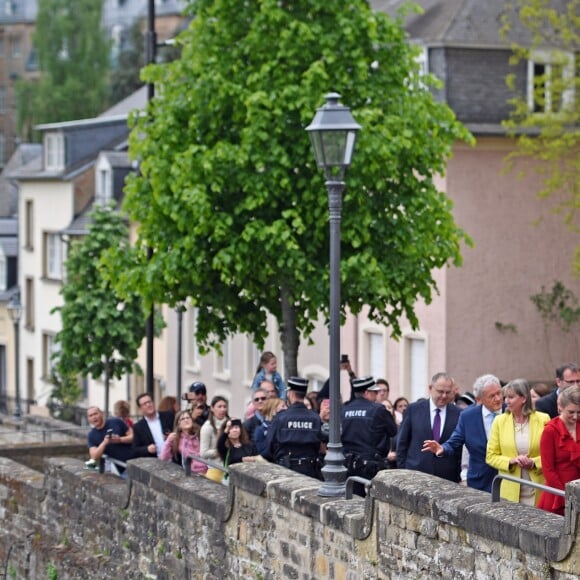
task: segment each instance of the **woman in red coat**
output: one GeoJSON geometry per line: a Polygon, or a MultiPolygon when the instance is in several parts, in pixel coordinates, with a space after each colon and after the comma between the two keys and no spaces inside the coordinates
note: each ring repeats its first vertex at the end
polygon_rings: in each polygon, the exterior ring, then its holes
{"type": "MultiPolygon", "coordinates": [[[[560,393],[558,397],[559,416],[551,420],[545,427],[541,439],[540,448],[542,463],[546,484],[551,487],[564,490],[566,483],[580,478],[580,386],[575,385],[567,388],[560,393]]],[[[546,492],[542,493],[537,507],[564,516],[565,498],[546,492]]]]}

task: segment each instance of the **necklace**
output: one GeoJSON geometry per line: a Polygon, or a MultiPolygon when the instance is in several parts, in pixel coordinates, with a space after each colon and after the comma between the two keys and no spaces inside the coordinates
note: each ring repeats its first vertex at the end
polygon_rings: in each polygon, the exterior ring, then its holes
{"type": "Polygon", "coordinates": [[[523,431],[525,428],[528,422],[528,417],[524,416],[523,421],[518,418],[514,417],[514,420],[515,432],[519,433],[523,431]]]}

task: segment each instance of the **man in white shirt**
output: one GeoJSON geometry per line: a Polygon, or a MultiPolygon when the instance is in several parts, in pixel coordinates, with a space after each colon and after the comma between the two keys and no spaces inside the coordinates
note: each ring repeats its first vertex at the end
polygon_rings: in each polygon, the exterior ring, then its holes
{"type": "Polygon", "coordinates": [[[153,399],[148,393],[143,393],[137,397],[136,403],[144,417],[133,425],[133,445],[134,457],[156,457],[160,455],[165,440],[168,434],[173,431],[174,415],[171,411],[162,412],[158,412],[155,407],[153,399]]]}

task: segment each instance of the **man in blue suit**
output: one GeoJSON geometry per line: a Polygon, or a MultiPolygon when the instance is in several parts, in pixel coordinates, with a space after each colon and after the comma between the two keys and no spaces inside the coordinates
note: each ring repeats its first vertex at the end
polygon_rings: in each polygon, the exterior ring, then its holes
{"type": "Polygon", "coordinates": [[[444,443],[452,434],[457,424],[460,413],[459,409],[452,403],[454,394],[454,385],[453,380],[447,373],[441,372],[434,375],[429,386],[429,400],[420,400],[409,405],[404,415],[397,439],[397,467],[420,471],[459,483],[460,475],[461,449],[453,452],[441,458],[437,458],[432,454],[422,453],[423,442],[428,439],[444,443]]]}
{"type": "Polygon", "coordinates": [[[467,485],[473,488],[490,492],[493,479],[497,474],[496,470],[485,463],[486,449],[492,422],[502,410],[503,398],[500,382],[496,376],[488,374],[477,378],[473,386],[473,391],[478,404],[467,408],[461,414],[457,426],[449,439],[442,444],[433,440],[425,440],[423,446],[423,451],[430,451],[435,454],[437,458],[442,458],[450,454],[461,452],[462,446],[466,446],[469,452],[469,461],[467,475],[467,485]]]}

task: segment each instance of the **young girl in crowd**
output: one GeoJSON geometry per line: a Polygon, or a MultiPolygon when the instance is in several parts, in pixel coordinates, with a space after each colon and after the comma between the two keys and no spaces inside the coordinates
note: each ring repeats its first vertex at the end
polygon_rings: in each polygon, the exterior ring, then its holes
{"type": "Polygon", "coordinates": [[[286,387],[281,376],[277,371],[277,358],[272,352],[266,351],[261,356],[259,364],[252,385],[252,390],[254,391],[259,388],[262,382],[266,379],[271,381],[275,385],[278,397],[284,400],[286,399],[286,387]]]}
{"type": "Polygon", "coordinates": [[[201,428],[200,437],[200,443],[201,458],[213,460],[219,459],[219,455],[217,449],[217,444],[218,432],[229,418],[228,413],[228,402],[224,397],[219,395],[212,398],[211,402],[209,416],[201,428]]]}
{"type": "MultiPolygon", "coordinates": [[[[186,458],[194,455],[199,457],[200,453],[200,441],[199,437],[200,427],[193,420],[188,411],[182,411],[177,414],[174,425],[174,431],[170,433],[165,441],[160,457],[161,460],[168,461],[172,460],[176,463],[183,465],[186,458]]],[[[192,472],[203,474],[207,471],[207,466],[203,463],[193,460],[191,466],[192,472]]]]}

